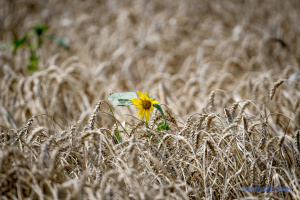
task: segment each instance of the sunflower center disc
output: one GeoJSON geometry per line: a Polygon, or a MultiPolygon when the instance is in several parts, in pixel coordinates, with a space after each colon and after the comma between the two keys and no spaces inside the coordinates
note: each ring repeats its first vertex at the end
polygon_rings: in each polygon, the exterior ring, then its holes
{"type": "Polygon", "coordinates": [[[144,101],[143,105],[144,109],[149,109],[151,106],[151,102],[149,101],[144,101]]]}

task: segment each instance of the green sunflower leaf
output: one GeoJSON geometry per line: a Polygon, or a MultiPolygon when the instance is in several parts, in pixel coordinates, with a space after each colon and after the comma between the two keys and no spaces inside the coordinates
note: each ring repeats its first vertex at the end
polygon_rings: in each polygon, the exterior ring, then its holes
{"type": "Polygon", "coordinates": [[[160,112],[163,118],[164,120],[165,118],[164,113],[160,105],[158,104],[154,104],[153,107],[157,108],[160,112]]]}
{"type": "Polygon", "coordinates": [[[21,38],[19,39],[14,39],[16,40],[12,41],[13,48],[14,47],[13,51],[13,55],[15,55],[18,49],[19,48],[24,45],[25,45],[25,44],[27,40],[27,35],[25,35],[21,38]]]}
{"type": "Polygon", "coordinates": [[[158,131],[163,130],[170,130],[170,128],[166,120],[165,121],[165,116],[163,111],[160,105],[158,104],[154,104],[153,106],[159,110],[163,118],[163,122],[160,122],[157,127],[157,129],[158,131]]]}
{"type": "Polygon", "coordinates": [[[48,30],[49,27],[46,25],[44,25],[40,24],[42,25],[37,25],[32,28],[37,36],[39,37],[48,30]]]}
{"type": "Polygon", "coordinates": [[[137,96],[135,92],[127,92],[123,93],[114,93],[110,94],[110,97],[109,95],[108,100],[110,100],[110,101],[118,103],[118,104],[113,107],[110,109],[111,111],[114,110],[115,107],[122,106],[129,106],[134,105],[132,101],[129,99],[136,98],[137,98],[137,96]]]}
{"type": "Polygon", "coordinates": [[[115,144],[118,144],[122,142],[122,138],[120,134],[120,131],[116,131],[115,134],[115,144]]]}
{"type": "Polygon", "coordinates": [[[134,104],[129,100],[133,98],[137,98],[137,94],[134,92],[126,92],[122,93],[114,93],[110,94],[110,97],[109,95],[108,100],[122,104],[127,105],[132,105],[134,104]],[[130,102],[133,104],[127,104],[130,102]]]}
{"type": "Polygon", "coordinates": [[[118,99],[118,100],[120,104],[118,105],[123,106],[127,106],[134,105],[134,103],[129,99],[118,99]]]}
{"type": "Polygon", "coordinates": [[[157,127],[158,132],[159,131],[164,130],[170,130],[170,128],[168,124],[164,121],[162,122],[160,122],[157,127]]]}

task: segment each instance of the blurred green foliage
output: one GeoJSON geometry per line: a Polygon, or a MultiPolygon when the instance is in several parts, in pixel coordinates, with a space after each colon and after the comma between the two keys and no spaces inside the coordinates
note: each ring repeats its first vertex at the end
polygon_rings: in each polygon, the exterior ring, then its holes
{"type": "Polygon", "coordinates": [[[0,50],[4,50],[10,47],[14,48],[13,49],[11,54],[15,56],[18,50],[18,49],[23,48],[29,51],[30,52],[30,56],[26,68],[28,72],[33,73],[39,70],[40,69],[39,64],[40,56],[39,58],[38,53],[39,51],[42,46],[45,39],[49,39],[60,46],[61,47],[69,51],[70,47],[61,37],[60,37],[56,35],[47,35],[46,33],[49,29],[48,25],[40,24],[33,27],[21,37],[14,40],[9,43],[3,44],[0,46],[0,50]]]}

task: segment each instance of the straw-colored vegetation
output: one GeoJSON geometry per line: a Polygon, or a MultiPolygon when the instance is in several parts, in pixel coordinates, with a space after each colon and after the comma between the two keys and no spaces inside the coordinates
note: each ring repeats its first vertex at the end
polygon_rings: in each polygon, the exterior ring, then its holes
{"type": "Polygon", "coordinates": [[[13,56],[11,48],[1,50],[0,55],[0,195],[2,199],[205,199],[239,199],[243,198],[262,199],[297,199],[300,195],[300,25],[300,0],[207,1],[203,0],[162,1],[124,0],[95,1],[25,0],[16,1],[2,0],[0,4],[0,40],[3,44],[20,37],[32,27],[39,23],[48,25],[49,33],[58,35],[71,45],[69,52],[46,40],[38,53],[40,70],[31,74],[25,70],[29,55],[25,49],[21,49],[13,56]],[[162,120],[158,112],[150,119],[148,131],[133,108],[117,107],[112,114],[107,98],[111,92],[133,92],[138,91],[146,92],[161,103],[171,130],[167,131],[156,131],[157,126],[162,120]],[[292,187],[292,192],[246,192],[241,189],[247,186],[275,186],[292,187]]]}

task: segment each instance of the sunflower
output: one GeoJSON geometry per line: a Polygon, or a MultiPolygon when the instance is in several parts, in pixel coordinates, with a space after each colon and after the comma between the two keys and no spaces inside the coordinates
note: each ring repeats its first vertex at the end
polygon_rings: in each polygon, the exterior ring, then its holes
{"type": "Polygon", "coordinates": [[[138,115],[143,119],[144,114],[145,116],[147,124],[149,120],[149,110],[153,115],[153,106],[154,104],[158,104],[159,102],[155,100],[148,97],[147,92],[144,94],[138,91],[137,92],[140,98],[141,99],[137,98],[129,99],[137,106],[133,108],[139,108],[138,115]]]}

